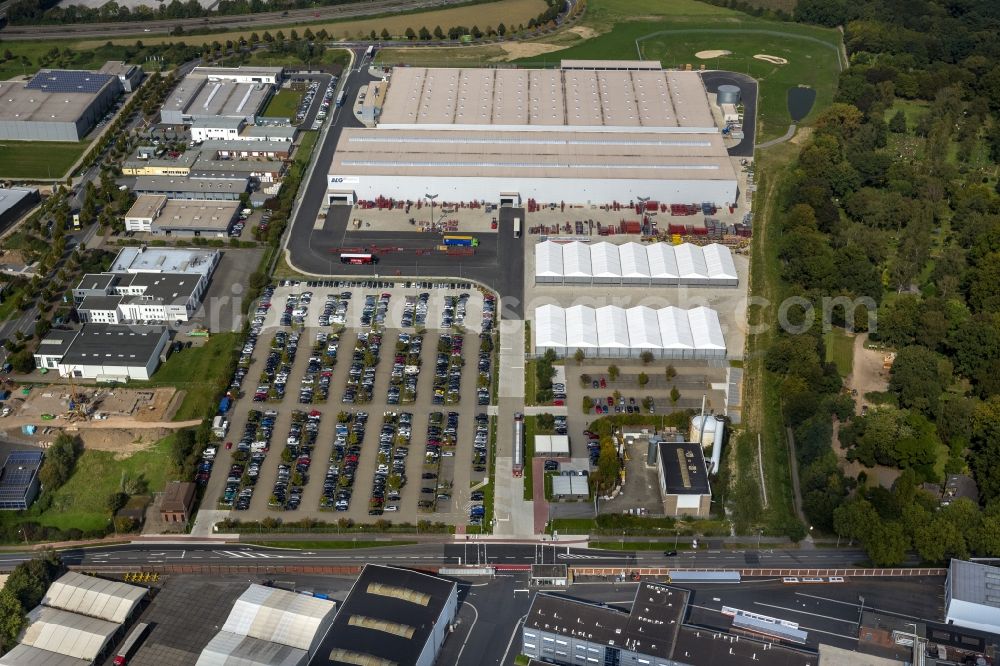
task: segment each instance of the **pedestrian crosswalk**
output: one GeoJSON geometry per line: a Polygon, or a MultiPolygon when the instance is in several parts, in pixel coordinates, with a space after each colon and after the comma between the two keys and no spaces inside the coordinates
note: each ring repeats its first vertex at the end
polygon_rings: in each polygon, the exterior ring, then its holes
{"type": "Polygon", "coordinates": [[[278,559],[287,558],[287,555],[272,553],[267,553],[255,551],[223,551],[217,550],[212,553],[230,558],[237,559],[278,559]]]}

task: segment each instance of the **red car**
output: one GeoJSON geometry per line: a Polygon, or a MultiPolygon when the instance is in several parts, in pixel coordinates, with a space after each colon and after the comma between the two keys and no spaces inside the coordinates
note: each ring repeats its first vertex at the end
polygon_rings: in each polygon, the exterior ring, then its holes
{"type": "Polygon", "coordinates": [[[225,445],[226,450],[231,450],[233,446],[233,444],[231,441],[227,441],[225,445]]]}
{"type": "Polygon", "coordinates": [[[613,406],[614,404],[614,400],[613,396],[608,396],[607,399],[607,405],[609,406],[613,406]]]}
{"type": "Polygon", "coordinates": [[[600,380],[600,387],[602,388],[606,388],[606,382],[605,378],[602,377],[600,380]]]}

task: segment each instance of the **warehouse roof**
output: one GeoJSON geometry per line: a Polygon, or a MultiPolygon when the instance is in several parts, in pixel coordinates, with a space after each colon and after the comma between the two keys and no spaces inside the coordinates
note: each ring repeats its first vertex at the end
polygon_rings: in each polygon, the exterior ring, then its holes
{"type": "Polygon", "coordinates": [[[179,111],[189,115],[212,116],[225,116],[237,118],[255,115],[269,95],[272,87],[270,83],[241,83],[226,79],[211,79],[199,73],[191,73],[169,94],[162,107],[165,111],[179,111]]]}
{"type": "Polygon", "coordinates": [[[569,277],[574,278],[646,278],[725,283],[730,284],[739,279],[731,251],[728,247],[714,243],[702,246],[685,243],[676,246],[668,243],[653,243],[646,245],[627,243],[620,245],[604,242],[595,243],[543,241],[535,245],[535,278],[569,277]]]}
{"type": "Polygon", "coordinates": [[[685,495],[703,495],[710,494],[710,489],[707,469],[701,444],[689,442],[677,442],[659,441],[658,446],[658,463],[661,469],[666,486],[664,491],[668,494],[685,495]]]}
{"type": "Polygon", "coordinates": [[[56,93],[89,93],[96,94],[116,78],[112,75],[96,72],[77,70],[40,70],[24,87],[28,89],[39,90],[56,93]]]}
{"type": "Polygon", "coordinates": [[[433,575],[405,569],[367,564],[340,609],[332,627],[320,650],[321,655],[313,664],[381,664],[386,663],[415,664],[456,587],[456,583],[433,575]]]}
{"type": "Polygon", "coordinates": [[[145,365],[153,355],[165,330],[164,326],[120,326],[92,323],[83,326],[63,356],[61,363],[65,365],[90,365],[99,364],[122,365],[145,365]]]}
{"type": "Polygon", "coordinates": [[[241,132],[239,136],[248,137],[258,137],[262,136],[270,138],[271,140],[280,139],[294,140],[298,130],[295,126],[275,125],[246,126],[241,132]]]}
{"type": "Polygon", "coordinates": [[[174,248],[123,247],[116,256],[109,271],[134,273],[147,272],[197,273],[207,275],[218,260],[219,254],[218,250],[206,250],[174,248]]]}
{"type": "Polygon", "coordinates": [[[76,122],[105,87],[119,85],[116,77],[104,75],[93,75],[102,77],[103,85],[97,90],[75,90],[69,91],[35,87],[31,89],[22,81],[0,81],[0,121],[65,122],[76,122]]]}
{"type": "Polygon", "coordinates": [[[1000,567],[957,559],[952,559],[949,566],[948,584],[950,589],[951,598],[970,603],[1000,608],[1000,567]]]}
{"type": "Polygon", "coordinates": [[[115,286],[121,290],[130,289],[141,289],[140,294],[125,295],[126,300],[132,302],[182,304],[190,300],[200,286],[200,275],[189,273],[131,273],[122,276],[121,281],[115,286]]]}
{"type": "Polygon", "coordinates": [[[126,218],[155,219],[168,201],[167,195],[155,194],[142,194],[137,197],[135,202],[130,208],[125,215],[126,218]]]}
{"type": "Polygon", "coordinates": [[[161,192],[241,194],[248,190],[249,177],[219,178],[207,178],[167,177],[138,176],[133,190],[140,193],[161,193],[161,192]]]}
{"type": "Polygon", "coordinates": [[[321,625],[334,611],[333,602],[275,588],[252,584],[237,600],[221,631],[254,638],[303,650],[308,650],[321,625]]]}
{"type": "Polygon", "coordinates": [[[35,355],[46,356],[53,356],[62,357],[66,352],[78,334],[78,330],[56,328],[49,331],[40,341],[34,353],[35,355]]]}
{"type": "Polygon", "coordinates": [[[214,117],[204,117],[192,119],[191,128],[228,129],[233,129],[240,130],[245,125],[245,119],[242,117],[227,117],[218,116],[214,117]]]}
{"type": "Polygon", "coordinates": [[[412,125],[430,125],[474,128],[492,126],[549,128],[557,126],[597,129],[610,128],[631,128],[649,131],[714,131],[715,125],[703,83],[697,72],[666,71],[658,68],[625,66],[617,67],[615,62],[595,64],[595,68],[582,68],[571,61],[571,67],[556,70],[528,69],[426,68],[417,67],[397,68],[392,73],[379,124],[383,128],[412,125]]]}
{"type": "Polygon", "coordinates": [[[79,305],[77,310],[84,311],[100,311],[117,310],[124,297],[119,295],[86,295],[79,305]]]}
{"type": "Polygon", "coordinates": [[[545,134],[520,131],[500,131],[468,132],[414,128],[386,129],[380,126],[377,130],[362,128],[345,128],[338,141],[330,172],[334,174],[378,175],[382,174],[421,175],[459,171],[464,177],[534,177],[563,178],[735,180],[736,175],[720,136],[716,134],[665,135],[646,132],[625,135],[552,128],[545,134]]]}
{"type": "Polygon", "coordinates": [[[287,153],[291,151],[294,142],[290,139],[272,139],[261,141],[256,141],[239,138],[229,139],[206,140],[198,147],[203,155],[222,152],[244,152],[287,153]]]}
{"type": "Polygon", "coordinates": [[[118,278],[117,274],[111,273],[88,273],[83,276],[77,285],[75,289],[84,290],[96,290],[107,291],[114,285],[118,278]]]}
{"type": "Polygon", "coordinates": [[[41,603],[45,605],[118,623],[123,623],[146,595],[146,589],[120,582],[107,580],[74,572],[68,572],[50,585],[41,603]]]}
{"type": "Polygon", "coordinates": [[[237,664],[241,666],[301,666],[308,651],[292,647],[226,631],[219,631],[202,650],[195,666],[231,666],[237,664]]]}
{"type": "Polygon", "coordinates": [[[9,210],[18,205],[20,201],[38,191],[36,188],[13,187],[9,188],[0,187],[0,218],[9,210]]]}
{"type": "Polygon", "coordinates": [[[28,613],[28,624],[19,639],[20,643],[84,660],[95,660],[111,637],[118,630],[119,624],[109,621],[45,606],[38,606],[28,613]]]}
{"type": "Polygon", "coordinates": [[[0,658],[0,666],[92,666],[92,661],[69,656],[24,644],[19,644],[0,658]]]}
{"type": "MultiPolygon", "coordinates": [[[[682,663],[703,664],[711,664],[715,666],[740,666],[765,663],[769,666],[816,666],[821,660],[816,654],[770,642],[758,641],[743,635],[737,636],[716,630],[693,626],[682,626],[678,634],[672,655],[673,659],[682,663]]],[[[861,662],[850,662],[856,664],[861,662]]]]}
{"type": "Polygon", "coordinates": [[[253,76],[257,75],[264,76],[281,76],[284,70],[282,66],[250,66],[242,65],[237,67],[223,67],[201,66],[194,68],[193,73],[203,75],[212,78],[212,77],[253,76]]]}
{"type": "MultiPolygon", "coordinates": [[[[242,205],[237,201],[195,200],[168,199],[159,214],[152,218],[156,226],[161,230],[188,229],[226,231],[242,205]]],[[[133,215],[134,206],[125,217],[147,217],[144,215],[133,215]]]]}
{"type": "Polygon", "coordinates": [[[642,306],[626,309],[611,305],[598,308],[580,305],[564,308],[556,305],[546,304],[536,308],[534,318],[535,347],[569,348],[666,349],[670,350],[725,351],[725,341],[717,311],[702,306],[686,310],[671,306],[655,310],[642,306]]]}

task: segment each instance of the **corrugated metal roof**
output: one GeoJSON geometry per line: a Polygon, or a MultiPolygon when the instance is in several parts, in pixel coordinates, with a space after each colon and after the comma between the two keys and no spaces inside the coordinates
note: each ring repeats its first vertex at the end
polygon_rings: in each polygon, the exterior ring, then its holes
{"type": "Polygon", "coordinates": [[[970,603],[991,606],[1000,609],[1000,567],[956,559],[951,559],[948,581],[952,598],[970,603]]]}
{"type": "Polygon", "coordinates": [[[19,639],[20,643],[84,660],[95,660],[107,642],[120,626],[116,623],[44,606],[39,606],[28,613],[28,625],[19,639]]]}
{"type": "Polygon", "coordinates": [[[334,603],[283,590],[252,584],[235,603],[221,631],[257,638],[307,651],[324,618],[334,612],[334,603]]]}
{"type": "Polygon", "coordinates": [[[48,606],[122,624],[146,595],[146,589],[120,582],[107,580],[74,572],[68,572],[51,585],[42,600],[42,604],[48,606]]]}
{"type": "Polygon", "coordinates": [[[201,652],[195,666],[302,666],[308,655],[307,651],[268,641],[220,630],[201,652]]]}
{"type": "Polygon", "coordinates": [[[92,661],[76,658],[23,644],[19,644],[0,658],[0,666],[91,666],[92,661]]]}

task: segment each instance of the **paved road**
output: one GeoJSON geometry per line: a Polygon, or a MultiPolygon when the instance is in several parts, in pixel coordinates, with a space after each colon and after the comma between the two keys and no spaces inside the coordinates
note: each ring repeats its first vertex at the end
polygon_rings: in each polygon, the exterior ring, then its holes
{"type": "MultiPolygon", "coordinates": [[[[68,564],[137,566],[145,564],[244,564],[264,560],[283,565],[320,565],[359,564],[376,561],[402,564],[455,565],[460,564],[523,565],[541,561],[563,563],[577,566],[622,567],[829,568],[855,567],[863,560],[863,552],[855,550],[772,550],[750,551],[706,550],[682,553],[675,557],[666,557],[659,551],[624,551],[591,549],[549,544],[507,544],[473,540],[463,543],[426,543],[376,548],[342,549],[287,549],[237,543],[138,543],[61,550],[60,554],[68,564]]],[[[32,557],[33,553],[8,552],[0,555],[0,569],[7,568],[32,557]]],[[[358,539],[368,540],[373,537],[359,534],[358,539]]],[[[345,535],[341,540],[348,541],[352,538],[345,535]]]]}
{"type": "MultiPolygon", "coordinates": [[[[361,63],[363,48],[356,48],[355,55],[358,65],[344,73],[343,87],[347,101],[344,107],[335,110],[324,140],[319,147],[311,177],[303,186],[301,201],[286,241],[292,267],[301,271],[318,275],[436,277],[477,280],[494,288],[504,297],[505,317],[520,318],[523,298],[523,240],[513,238],[512,234],[474,234],[481,241],[474,255],[469,257],[452,256],[441,253],[419,255],[413,250],[429,250],[437,244],[436,239],[429,239],[427,234],[347,229],[353,208],[342,205],[330,206],[321,227],[317,228],[317,222],[327,201],[328,176],[335,148],[343,129],[363,126],[350,111],[360,88],[375,79],[368,74],[366,63],[361,63]],[[400,248],[404,251],[382,254],[378,264],[353,266],[340,263],[336,250],[343,247],[400,248]]],[[[500,227],[509,229],[514,216],[524,217],[523,208],[500,209],[500,227]]]]}
{"type": "Polygon", "coordinates": [[[744,106],[743,140],[728,150],[730,155],[736,157],[753,157],[757,114],[756,107],[757,103],[758,85],[756,81],[750,77],[739,73],[724,71],[706,71],[701,74],[708,92],[717,92],[719,86],[725,84],[738,86],[741,91],[741,99],[744,106]]]}
{"type": "Polygon", "coordinates": [[[121,37],[145,34],[170,35],[178,27],[188,30],[212,28],[230,30],[301,24],[306,21],[327,20],[340,20],[349,18],[425,10],[461,3],[465,0],[376,0],[340,5],[245,15],[232,15],[182,19],[101,23],[84,23],[60,25],[7,26],[0,33],[6,40],[29,40],[73,37],[78,38],[121,37]]]}

